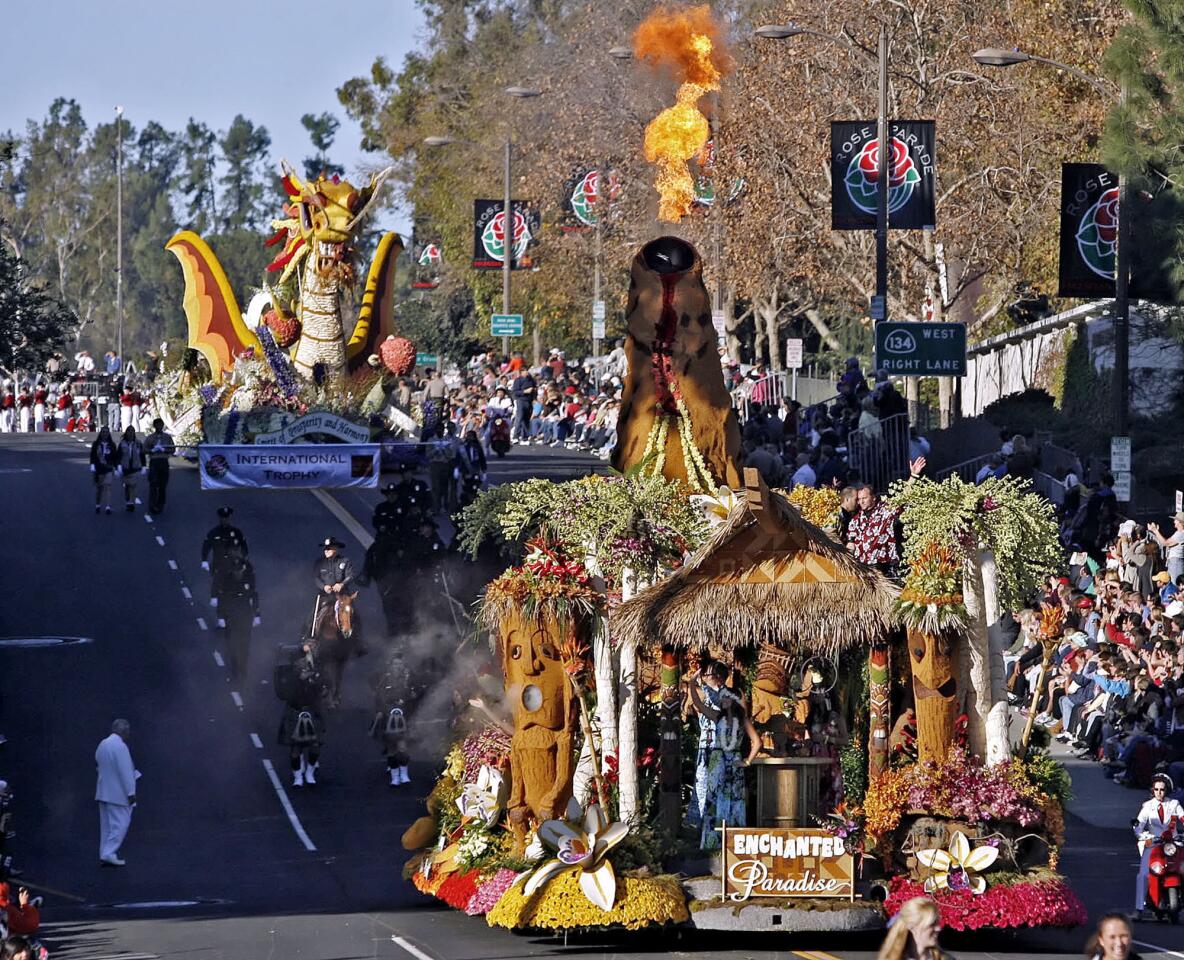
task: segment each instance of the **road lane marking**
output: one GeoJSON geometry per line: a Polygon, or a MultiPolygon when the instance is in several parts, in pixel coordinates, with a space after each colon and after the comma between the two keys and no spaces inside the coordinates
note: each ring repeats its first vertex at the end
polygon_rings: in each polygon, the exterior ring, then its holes
{"type": "Polygon", "coordinates": [[[1179,952],[1165,948],[1146,942],[1131,939],[1133,943],[1146,948],[1154,952],[1166,954],[1178,958],[1184,958],[1184,953],[1179,952]]]}
{"type": "Polygon", "coordinates": [[[336,498],[321,489],[311,489],[311,493],[315,497],[335,516],[364,548],[368,548],[374,542],[374,538],[336,498]]]}
{"type": "Polygon", "coordinates": [[[182,586],[181,591],[184,597],[188,600],[192,601],[192,594],[187,586],[182,586]]]}
{"type": "Polygon", "coordinates": [[[150,523],[154,522],[153,521],[153,517],[149,514],[144,514],[144,516],[145,522],[150,523]]]}
{"type": "Polygon", "coordinates": [[[171,559],[167,562],[171,570],[176,571],[178,570],[178,566],[176,561],[171,559]]]}
{"type": "MultiPolygon", "coordinates": [[[[280,801],[297,836],[308,851],[314,852],[318,849],[309,837],[301,823],[279,779],[271,760],[264,758],[262,763],[267,774],[280,801]]],[[[434,958],[427,958],[427,960],[434,960],[434,958]]]]}
{"type": "Polygon", "coordinates": [[[412,956],[419,960],[436,960],[438,959],[426,953],[403,937],[397,934],[392,936],[391,940],[412,956]]]}
{"type": "Polygon", "coordinates": [[[207,631],[208,627],[206,623],[203,618],[197,616],[196,621],[199,627],[203,631],[207,631]]]}
{"type": "Polygon", "coordinates": [[[224,667],[225,665],[224,661],[221,655],[218,651],[213,651],[213,657],[218,667],[224,667]]]}
{"type": "Polygon", "coordinates": [[[165,541],[163,537],[156,535],[155,539],[159,546],[164,547],[165,545],[165,541]]]}
{"type": "Polygon", "coordinates": [[[241,695],[236,691],[231,691],[230,695],[233,701],[237,707],[241,711],[243,708],[243,701],[241,695]]]}
{"type": "Polygon", "coordinates": [[[250,735],[251,740],[256,749],[262,749],[263,745],[261,740],[257,733],[252,732],[250,735]]]}

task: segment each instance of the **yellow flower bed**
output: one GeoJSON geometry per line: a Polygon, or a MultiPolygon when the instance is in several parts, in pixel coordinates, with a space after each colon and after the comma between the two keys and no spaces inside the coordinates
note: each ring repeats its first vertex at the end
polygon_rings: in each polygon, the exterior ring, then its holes
{"type": "Polygon", "coordinates": [[[523,882],[515,882],[486,916],[488,924],[512,929],[531,928],[558,930],[576,928],[610,926],[635,930],[651,925],[686,921],[690,918],[680,881],[671,875],[649,878],[618,877],[616,897],[612,911],[604,912],[587,900],[579,885],[578,868],[574,867],[555,876],[530,898],[523,896],[523,882]]]}
{"type": "Polygon", "coordinates": [[[798,485],[790,491],[787,498],[799,511],[807,521],[819,527],[824,528],[837,525],[839,520],[840,502],[840,492],[830,488],[817,489],[798,485]]]}

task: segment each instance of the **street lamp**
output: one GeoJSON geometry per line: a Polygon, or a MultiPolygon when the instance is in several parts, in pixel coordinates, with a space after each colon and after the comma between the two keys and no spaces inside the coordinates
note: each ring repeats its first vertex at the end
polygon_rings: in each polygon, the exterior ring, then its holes
{"type": "Polygon", "coordinates": [[[117,339],[117,352],[119,359],[119,374],[125,376],[123,349],[123,329],[124,321],[123,298],[123,277],[122,270],[123,254],[122,231],[122,199],[123,177],[122,146],[122,122],[123,106],[119,105],[115,106],[117,135],[117,252],[116,277],[117,339]]]}
{"type": "MultiPolygon", "coordinates": [[[[886,27],[881,25],[878,48],[878,113],[877,117],[879,172],[877,187],[877,209],[875,235],[876,247],[876,296],[882,307],[882,315],[874,320],[879,323],[888,319],[887,299],[888,285],[888,206],[889,188],[893,172],[893,153],[889,148],[888,87],[888,40],[886,27]]],[[[771,24],[759,27],[753,32],[760,38],[778,40],[788,39],[801,35],[809,35],[842,44],[869,57],[870,52],[857,44],[844,33],[834,35],[794,24],[771,24]]]]}
{"type": "MultiPolygon", "coordinates": [[[[1127,436],[1129,426],[1130,371],[1129,366],[1130,330],[1129,282],[1130,270],[1130,227],[1127,178],[1119,177],[1118,242],[1115,277],[1114,320],[1115,352],[1114,385],[1116,409],[1115,414],[1115,429],[1118,436],[1127,436]]],[[[1106,100],[1114,101],[1114,90],[1098,79],[1066,63],[1015,49],[985,48],[971,53],[972,59],[985,66],[1006,67],[1029,61],[1045,64],[1068,73],[1089,85],[1106,100]]],[[[1120,93],[1120,98],[1125,100],[1125,88],[1120,93]]]]}
{"type": "MultiPolygon", "coordinates": [[[[508,132],[504,145],[504,187],[503,208],[504,228],[502,272],[503,276],[503,314],[509,314],[511,309],[511,285],[514,233],[511,191],[512,187],[512,135],[508,132]]],[[[516,99],[527,99],[541,96],[541,90],[516,85],[505,88],[505,94],[516,99]]],[[[461,140],[447,136],[430,136],[423,139],[424,146],[439,147],[460,143],[473,144],[472,141],[461,140]]],[[[504,355],[508,356],[510,351],[509,336],[502,336],[502,350],[504,355]]]]}

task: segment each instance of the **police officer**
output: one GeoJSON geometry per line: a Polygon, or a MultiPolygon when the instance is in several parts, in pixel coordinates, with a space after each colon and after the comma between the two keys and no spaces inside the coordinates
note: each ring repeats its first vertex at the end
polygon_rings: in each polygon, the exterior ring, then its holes
{"type": "Polygon", "coordinates": [[[252,627],[260,623],[259,603],[253,567],[240,549],[231,547],[212,584],[212,591],[218,601],[219,625],[225,627],[232,680],[240,681],[246,678],[252,631],[252,627]]]}
{"type": "Polygon", "coordinates": [[[245,558],[249,557],[249,549],[243,532],[229,522],[234,510],[227,506],[222,506],[217,509],[218,524],[208,532],[202,545],[201,564],[203,568],[211,573],[211,606],[217,606],[217,599],[212,587],[218,578],[219,571],[225,565],[229,550],[236,549],[245,558]]]}
{"type": "Polygon", "coordinates": [[[372,525],[376,531],[380,531],[384,528],[393,529],[400,526],[403,509],[400,495],[402,491],[401,483],[390,482],[383,487],[384,501],[378,504],[373,512],[372,525]]]}
{"type": "Polygon", "coordinates": [[[313,574],[318,593],[322,600],[326,598],[332,599],[331,595],[343,592],[350,593],[356,592],[353,585],[354,569],[351,561],[339,553],[344,549],[344,544],[331,535],[321,542],[322,557],[314,562],[313,574]]]}

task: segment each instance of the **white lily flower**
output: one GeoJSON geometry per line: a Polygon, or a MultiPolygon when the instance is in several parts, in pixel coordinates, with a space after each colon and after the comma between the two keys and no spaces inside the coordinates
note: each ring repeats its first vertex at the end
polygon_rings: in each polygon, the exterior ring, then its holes
{"type": "Polygon", "coordinates": [[[930,892],[942,889],[959,890],[968,889],[977,894],[984,893],[987,884],[983,877],[973,875],[988,869],[997,859],[999,852],[997,848],[984,844],[972,850],[969,842],[964,833],[956,831],[951,838],[949,851],[936,848],[918,851],[916,855],[919,862],[936,872],[925,881],[925,891],[930,892]]]}
{"type": "Polygon", "coordinates": [[[740,505],[740,499],[726,486],[718,487],[715,494],[696,494],[690,498],[692,502],[703,514],[712,527],[721,525],[726,522],[731,511],[740,505]]]}
{"type": "Polygon", "coordinates": [[[508,787],[499,771],[487,765],[482,765],[475,783],[466,785],[456,802],[462,816],[481,820],[490,826],[496,822],[507,800],[508,787]]]}
{"type": "Polygon", "coordinates": [[[585,811],[574,798],[569,803],[565,820],[547,820],[538,827],[537,835],[539,840],[556,850],[557,856],[538,867],[525,882],[524,895],[530,896],[557,874],[572,867],[578,867],[581,889],[589,901],[604,911],[610,911],[615,900],[616,880],[612,865],[607,859],[608,852],[628,835],[628,827],[623,823],[610,823],[598,804],[591,803],[585,811]]]}

